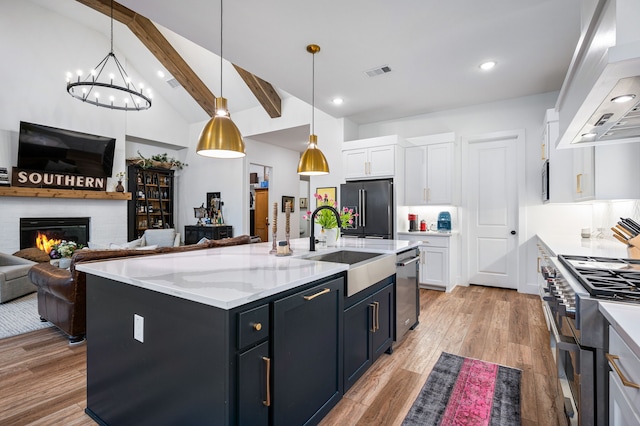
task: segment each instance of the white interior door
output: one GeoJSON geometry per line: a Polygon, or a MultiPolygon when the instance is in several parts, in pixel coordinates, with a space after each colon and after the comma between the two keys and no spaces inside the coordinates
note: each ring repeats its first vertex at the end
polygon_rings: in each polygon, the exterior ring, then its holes
{"type": "Polygon", "coordinates": [[[469,283],[482,285],[517,289],[518,256],[517,251],[517,217],[518,208],[516,167],[517,161],[517,137],[496,136],[492,139],[484,139],[480,141],[470,141],[468,147],[468,179],[467,204],[469,208],[468,235],[469,283]]]}

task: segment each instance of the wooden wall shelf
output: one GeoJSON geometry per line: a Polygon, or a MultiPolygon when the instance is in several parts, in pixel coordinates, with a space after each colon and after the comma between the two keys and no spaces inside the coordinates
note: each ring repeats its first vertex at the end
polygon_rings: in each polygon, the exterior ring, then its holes
{"type": "Polygon", "coordinates": [[[113,192],[99,191],[55,189],[20,187],[0,187],[0,196],[23,197],[54,198],[94,199],[115,200],[131,200],[131,192],[113,192]]]}

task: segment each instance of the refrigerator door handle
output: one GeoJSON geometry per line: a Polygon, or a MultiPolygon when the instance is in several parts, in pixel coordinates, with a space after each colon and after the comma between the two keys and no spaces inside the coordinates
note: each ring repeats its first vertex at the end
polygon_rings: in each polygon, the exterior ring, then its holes
{"type": "Polygon", "coordinates": [[[364,227],[366,227],[366,190],[362,189],[362,206],[361,225],[364,227]]]}

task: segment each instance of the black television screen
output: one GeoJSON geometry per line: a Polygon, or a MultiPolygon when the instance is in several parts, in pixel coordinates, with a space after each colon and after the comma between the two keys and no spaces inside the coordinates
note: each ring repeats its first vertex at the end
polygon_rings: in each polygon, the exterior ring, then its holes
{"type": "Polygon", "coordinates": [[[20,126],[17,168],[58,173],[63,173],[97,177],[111,177],[112,172],[116,140],[112,138],[94,135],[20,121],[20,126]]]}

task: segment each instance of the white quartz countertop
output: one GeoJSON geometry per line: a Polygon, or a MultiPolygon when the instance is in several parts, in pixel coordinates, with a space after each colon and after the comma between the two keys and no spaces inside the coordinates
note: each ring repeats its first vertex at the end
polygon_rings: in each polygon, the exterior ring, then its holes
{"type": "MultiPolygon", "coordinates": [[[[269,253],[273,243],[261,243],[166,254],[126,258],[79,264],[75,267],[83,272],[166,294],[224,309],[231,309],[347,270],[350,265],[306,260],[301,257],[309,254],[309,239],[291,239],[293,255],[280,257],[269,253]]],[[[392,255],[419,246],[419,242],[400,240],[351,239],[341,238],[337,247],[327,248],[317,248],[317,254],[343,249],[379,253],[392,255]]]]}
{"type": "Polygon", "coordinates": [[[640,327],[637,326],[640,319],[640,305],[611,302],[599,302],[599,309],[608,321],[614,328],[633,352],[640,357],[640,327]]]}
{"type": "Polygon", "coordinates": [[[433,231],[398,231],[397,234],[400,235],[421,236],[435,236],[448,237],[452,236],[453,232],[449,231],[445,232],[433,231]]]}
{"type": "Polygon", "coordinates": [[[612,237],[596,238],[581,238],[580,235],[567,235],[549,234],[551,235],[538,234],[538,237],[552,250],[556,256],[561,254],[566,255],[585,255],[605,257],[609,257],[626,258],[630,257],[627,250],[627,246],[612,237]]]}

